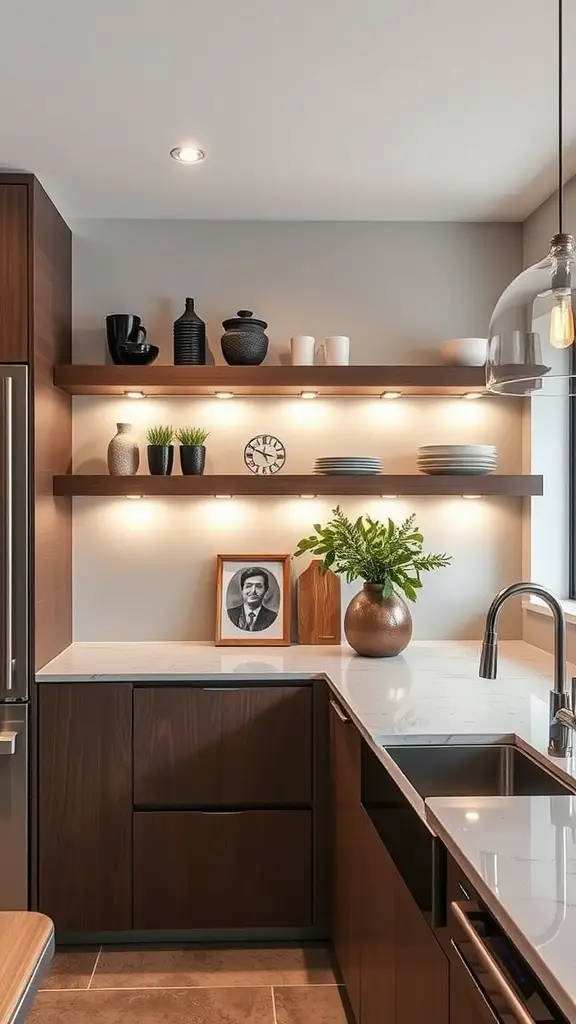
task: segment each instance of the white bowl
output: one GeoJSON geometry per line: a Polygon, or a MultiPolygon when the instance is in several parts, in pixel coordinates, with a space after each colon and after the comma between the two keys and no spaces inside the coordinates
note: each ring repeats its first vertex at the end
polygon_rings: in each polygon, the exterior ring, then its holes
{"type": "Polygon", "coordinates": [[[461,338],[449,340],[443,343],[440,348],[441,356],[445,363],[453,365],[470,366],[483,366],[486,362],[488,342],[486,338],[461,338]]]}

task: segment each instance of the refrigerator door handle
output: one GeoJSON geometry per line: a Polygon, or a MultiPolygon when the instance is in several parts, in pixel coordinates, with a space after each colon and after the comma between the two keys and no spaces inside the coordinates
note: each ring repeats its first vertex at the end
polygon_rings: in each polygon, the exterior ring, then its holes
{"type": "Polygon", "coordinates": [[[13,492],[12,377],[2,377],[0,391],[0,537],[1,552],[0,561],[1,584],[0,597],[2,604],[2,622],[0,635],[2,666],[0,678],[0,684],[7,692],[13,689],[13,492]]]}
{"type": "Polygon", "coordinates": [[[0,731],[0,756],[5,755],[11,755],[16,753],[16,746],[18,733],[14,731],[0,731]]]}

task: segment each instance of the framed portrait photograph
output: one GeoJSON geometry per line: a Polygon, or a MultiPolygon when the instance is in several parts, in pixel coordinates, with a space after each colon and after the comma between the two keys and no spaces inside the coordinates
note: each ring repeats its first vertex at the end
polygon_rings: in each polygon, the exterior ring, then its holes
{"type": "Polygon", "coordinates": [[[217,555],[216,645],[243,646],[283,646],[290,644],[290,555],[234,555],[217,555]]]}

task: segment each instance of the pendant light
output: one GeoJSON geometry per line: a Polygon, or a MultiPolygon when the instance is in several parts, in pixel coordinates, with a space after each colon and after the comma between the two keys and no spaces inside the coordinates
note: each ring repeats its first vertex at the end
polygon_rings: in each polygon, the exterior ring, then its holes
{"type": "Polygon", "coordinates": [[[486,376],[488,390],[497,394],[520,396],[525,395],[564,396],[576,394],[576,378],[572,373],[572,348],[575,338],[573,299],[576,286],[576,243],[573,236],[563,231],[563,0],[558,1],[558,232],[551,240],[549,252],[545,259],[524,271],[507,287],[496,304],[490,321],[486,376]]]}

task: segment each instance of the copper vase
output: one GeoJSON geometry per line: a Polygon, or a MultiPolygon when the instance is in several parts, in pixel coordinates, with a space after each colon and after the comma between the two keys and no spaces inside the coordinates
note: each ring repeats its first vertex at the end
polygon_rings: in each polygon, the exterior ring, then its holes
{"type": "Polygon", "coordinates": [[[348,642],[359,655],[370,657],[394,657],[405,649],[412,637],[412,621],[410,612],[406,603],[399,595],[395,594],[388,598],[382,597],[382,584],[365,583],[363,589],[352,599],[345,613],[344,630],[348,642]]]}

